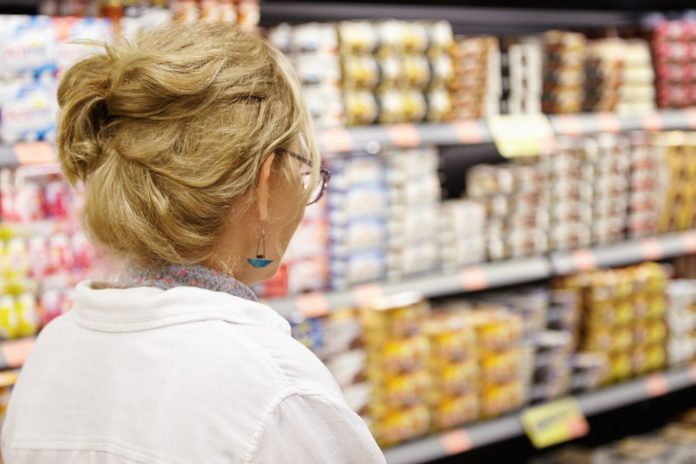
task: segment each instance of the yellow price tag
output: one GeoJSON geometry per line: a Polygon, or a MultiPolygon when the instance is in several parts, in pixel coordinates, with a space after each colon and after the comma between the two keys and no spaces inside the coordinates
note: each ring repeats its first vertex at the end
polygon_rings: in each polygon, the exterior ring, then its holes
{"type": "Polygon", "coordinates": [[[489,118],[488,123],[492,138],[500,154],[507,158],[515,157],[532,156],[543,154],[551,148],[555,139],[553,129],[547,116],[543,114],[529,114],[527,115],[497,115],[489,118]]]}
{"type": "Polygon", "coordinates": [[[526,433],[536,448],[543,448],[581,437],[588,433],[589,426],[577,400],[573,398],[566,398],[526,409],[521,416],[522,425],[526,433]]]}
{"type": "Polygon", "coordinates": [[[16,383],[18,377],[19,371],[17,370],[13,370],[7,371],[0,372],[0,388],[4,388],[12,386],[16,383]]]}

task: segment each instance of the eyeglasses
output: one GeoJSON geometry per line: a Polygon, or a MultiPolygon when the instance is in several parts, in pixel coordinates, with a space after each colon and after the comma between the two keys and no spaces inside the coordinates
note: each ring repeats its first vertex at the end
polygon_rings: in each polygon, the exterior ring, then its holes
{"type": "MultiPolygon", "coordinates": [[[[311,173],[301,173],[303,184],[306,189],[312,189],[307,205],[314,204],[320,200],[331,178],[331,172],[327,169],[323,167],[320,167],[320,181],[315,185],[310,185],[311,179],[311,173]]],[[[312,161],[304,156],[289,150],[280,147],[278,150],[287,154],[293,158],[298,160],[310,168],[314,167],[312,161]]]]}

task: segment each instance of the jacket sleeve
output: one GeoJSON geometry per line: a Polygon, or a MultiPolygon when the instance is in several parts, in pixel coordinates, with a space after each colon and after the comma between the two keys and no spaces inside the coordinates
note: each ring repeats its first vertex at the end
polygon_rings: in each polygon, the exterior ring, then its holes
{"type": "Polygon", "coordinates": [[[387,462],[363,420],[343,402],[327,395],[317,394],[292,394],[279,402],[267,418],[252,454],[250,462],[256,464],[290,463],[323,464],[329,463],[334,464],[382,464],[387,462]]]}

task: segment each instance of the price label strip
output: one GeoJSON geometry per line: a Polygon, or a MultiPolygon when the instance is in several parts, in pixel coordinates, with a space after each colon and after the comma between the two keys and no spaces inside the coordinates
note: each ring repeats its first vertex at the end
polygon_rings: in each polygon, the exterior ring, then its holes
{"type": "Polygon", "coordinates": [[[14,149],[15,155],[20,165],[48,164],[57,161],[57,155],[53,147],[45,142],[32,142],[30,143],[18,143],[14,145],[14,149]]]}
{"type": "Polygon", "coordinates": [[[318,292],[314,293],[309,293],[298,296],[296,303],[297,308],[304,316],[309,318],[327,315],[331,309],[330,304],[325,294],[318,292]]]}
{"type": "Polygon", "coordinates": [[[320,149],[333,153],[350,152],[354,147],[353,140],[348,130],[341,128],[337,128],[333,129],[328,129],[319,133],[320,149]]]}
{"type": "Polygon", "coordinates": [[[577,399],[570,397],[526,409],[521,416],[521,420],[524,430],[534,446],[539,449],[548,447],[584,436],[589,432],[589,425],[581,409],[577,399]]]}
{"type": "Polygon", "coordinates": [[[35,338],[27,338],[3,342],[0,346],[0,355],[2,356],[4,363],[4,367],[17,368],[21,367],[28,356],[35,343],[35,338]]]}
{"type": "Polygon", "coordinates": [[[387,127],[389,137],[394,146],[401,148],[414,148],[421,145],[421,138],[415,125],[411,124],[395,124],[387,127]]]}
{"type": "Polygon", "coordinates": [[[440,443],[446,454],[450,456],[466,452],[472,448],[471,440],[465,429],[457,429],[443,434],[440,438],[440,443]]]}
{"type": "Polygon", "coordinates": [[[490,117],[488,123],[493,140],[500,154],[504,157],[509,158],[542,155],[555,141],[554,131],[547,116],[542,114],[536,115],[502,115],[490,117]]]}
{"type": "Polygon", "coordinates": [[[572,260],[574,268],[578,271],[588,271],[593,270],[598,268],[598,263],[596,255],[592,251],[584,249],[585,250],[579,250],[573,253],[572,260]]]}
{"type": "Polygon", "coordinates": [[[352,289],[352,297],[358,307],[361,308],[370,307],[370,306],[376,298],[383,296],[384,292],[381,286],[377,284],[366,284],[357,286],[352,289]]]}

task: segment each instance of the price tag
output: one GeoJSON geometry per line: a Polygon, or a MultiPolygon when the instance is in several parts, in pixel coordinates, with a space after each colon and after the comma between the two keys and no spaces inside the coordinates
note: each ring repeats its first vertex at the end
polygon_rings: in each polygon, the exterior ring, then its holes
{"type": "Polygon", "coordinates": [[[661,243],[656,239],[652,238],[642,241],[640,245],[642,256],[647,260],[655,261],[664,258],[664,252],[661,243]]]}
{"type": "Polygon", "coordinates": [[[488,119],[489,128],[494,142],[501,155],[508,158],[540,155],[554,138],[554,132],[548,117],[542,114],[535,115],[515,115],[493,116],[488,119]]]}
{"type": "Polygon", "coordinates": [[[641,125],[642,129],[649,131],[661,131],[663,128],[663,124],[661,116],[657,113],[646,114],[641,116],[641,125]]]}
{"type": "Polygon", "coordinates": [[[299,311],[306,317],[318,317],[326,315],[330,312],[330,304],[325,294],[317,292],[304,294],[297,297],[296,304],[299,311]]]}
{"type": "Polygon", "coordinates": [[[349,152],[353,150],[353,140],[348,130],[343,128],[335,128],[321,131],[319,134],[320,145],[320,149],[323,150],[334,153],[338,153],[349,152]]]}
{"type": "Polygon", "coordinates": [[[57,156],[52,146],[45,142],[34,142],[30,143],[18,143],[14,145],[14,152],[20,165],[47,164],[56,162],[57,156]]]}
{"type": "Polygon", "coordinates": [[[0,388],[5,387],[13,386],[16,382],[18,377],[18,371],[5,371],[0,373],[0,388]]]}
{"type": "Polygon", "coordinates": [[[383,295],[383,291],[381,286],[377,284],[365,284],[357,286],[352,289],[353,298],[356,303],[358,307],[362,308],[369,307],[374,299],[379,297],[383,295]]]}
{"type": "Polygon", "coordinates": [[[580,271],[588,271],[593,270],[598,268],[598,264],[597,259],[595,255],[592,251],[588,250],[579,250],[574,252],[572,256],[572,260],[575,270],[580,271]]]}
{"type": "Polygon", "coordinates": [[[35,342],[35,338],[27,338],[16,340],[3,342],[0,346],[0,351],[6,367],[15,368],[21,367],[27,358],[35,342]]]}
{"type": "Polygon", "coordinates": [[[589,426],[577,400],[573,398],[566,398],[526,409],[521,416],[522,425],[526,433],[536,448],[543,448],[581,437],[588,433],[589,426]]]}
{"type": "Polygon", "coordinates": [[[621,128],[620,122],[618,118],[615,114],[611,113],[599,113],[597,116],[598,130],[602,132],[610,132],[615,133],[620,132],[621,128]]]}
{"type": "Polygon", "coordinates": [[[686,232],[683,237],[683,241],[685,249],[688,254],[696,254],[696,232],[686,232]]]}
{"type": "Polygon", "coordinates": [[[576,136],[583,134],[583,128],[582,124],[580,120],[577,116],[573,115],[561,115],[553,118],[553,123],[558,133],[566,135],[576,136]]]}
{"type": "Polygon", "coordinates": [[[488,288],[488,279],[486,273],[482,267],[469,267],[460,272],[460,280],[465,291],[476,291],[488,288]]]}
{"type": "Polygon", "coordinates": [[[416,127],[412,124],[396,124],[394,125],[388,126],[388,131],[389,137],[393,145],[402,148],[413,148],[421,145],[421,140],[416,127]]]}
{"type": "Polygon", "coordinates": [[[443,434],[440,438],[440,442],[442,447],[448,455],[456,455],[467,451],[472,448],[471,440],[468,433],[463,429],[457,429],[443,434]]]}
{"type": "Polygon", "coordinates": [[[685,117],[687,124],[688,127],[692,129],[696,129],[696,109],[689,109],[684,112],[685,113],[685,117]]]}
{"type": "Polygon", "coordinates": [[[480,121],[456,121],[452,123],[452,125],[458,140],[463,144],[472,144],[483,143],[484,138],[484,134],[480,121]]]}
{"type": "Polygon", "coordinates": [[[669,386],[666,377],[662,374],[653,374],[646,379],[645,386],[648,393],[651,397],[663,396],[669,392],[669,386]]]}

